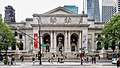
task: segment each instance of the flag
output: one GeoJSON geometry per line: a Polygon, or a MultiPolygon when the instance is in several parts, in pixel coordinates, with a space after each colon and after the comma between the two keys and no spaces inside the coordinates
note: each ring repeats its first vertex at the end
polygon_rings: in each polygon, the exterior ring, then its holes
{"type": "Polygon", "coordinates": [[[37,48],[38,48],[38,33],[34,33],[34,47],[37,48]]]}

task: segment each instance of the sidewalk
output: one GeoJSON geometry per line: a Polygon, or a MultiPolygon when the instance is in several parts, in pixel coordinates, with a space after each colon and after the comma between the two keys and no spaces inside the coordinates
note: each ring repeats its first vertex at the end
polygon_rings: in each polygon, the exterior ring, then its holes
{"type": "MultiPolygon", "coordinates": [[[[106,62],[102,63],[97,62],[96,64],[92,64],[91,62],[87,63],[83,63],[83,65],[81,65],[81,62],[69,62],[59,63],[55,62],[51,63],[47,62],[42,62],[42,66],[116,66],[116,65],[109,63],[104,63],[106,62]]],[[[31,62],[26,62],[22,63],[20,62],[16,62],[16,65],[12,65],[15,66],[19,66],[26,65],[35,66],[40,66],[39,63],[40,62],[35,62],[35,64],[33,65],[33,63],[31,62]]],[[[9,66],[7,65],[2,64],[4,63],[0,63],[0,66],[9,66]]]]}
{"type": "MultiPolygon", "coordinates": [[[[97,62],[96,64],[92,64],[91,62],[87,63],[83,63],[83,65],[81,65],[81,62],[69,62],[59,63],[55,62],[51,63],[47,62],[42,62],[42,65],[47,65],[56,66],[60,65],[67,66],[97,66],[95,65],[102,66],[116,66],[116,65],[109,63],[101,63],[97,62]]],[[[39,61],[38,64],[36,63],[35,65],[39,65],[39,61]]]]}

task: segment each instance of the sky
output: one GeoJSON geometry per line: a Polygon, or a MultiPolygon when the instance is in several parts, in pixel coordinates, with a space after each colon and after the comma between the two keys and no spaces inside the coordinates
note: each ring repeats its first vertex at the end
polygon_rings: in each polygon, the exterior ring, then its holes
{"type": "Polygon", "coordinates": [[[13,7],[15,10],[16,23],[17,22],[23,21],[27,18],[32,18],[32,15],[35,13],[41,14],[53,9],[58,7],[61,6],[63,7],[65,5],[75,5],[80,8],[78,10],[79,14],[81,14],[83,9],[82,6],[83,8],[83,0],[0,0],[0,14],[2,14],[2,18],[4,18],[4,13],[5,15],[4,10],[5,10],[4,7],[9,5],[13,6],[13,7]]]}

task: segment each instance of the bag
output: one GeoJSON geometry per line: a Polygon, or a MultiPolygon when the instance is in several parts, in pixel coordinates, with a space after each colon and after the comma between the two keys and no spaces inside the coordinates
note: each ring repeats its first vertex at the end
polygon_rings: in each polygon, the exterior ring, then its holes
{"type": "Polygon", "coordinates": [[[55,57],[55,55],[52,56],[55,57]]]}
{"type": "Polygon", "coordinates": [[[48,59],[48,62],[50,62],[50,59],[48,59]]]}

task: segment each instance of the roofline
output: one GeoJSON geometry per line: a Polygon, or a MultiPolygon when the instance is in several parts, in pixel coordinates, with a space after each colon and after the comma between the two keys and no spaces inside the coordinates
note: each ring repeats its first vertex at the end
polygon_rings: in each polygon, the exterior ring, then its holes
{"type": "Polygon", "coordinates": [[[60,9],[67,12],[71,14],[78,14],[74,12],[66,9],[63,7],[59,6],[59,7],[53,9],[42,14],[49,14],[54,12],[59,9],[60,9]]]}
{"type": "Polygon", "coordinates": [[[68,17],[66,16],[71,17],[88,17],[88,15],[86,14],[33,14],[33,17],[52,17],[50,16],[55,17],[53,16],[58,17],[68,17]]]}

